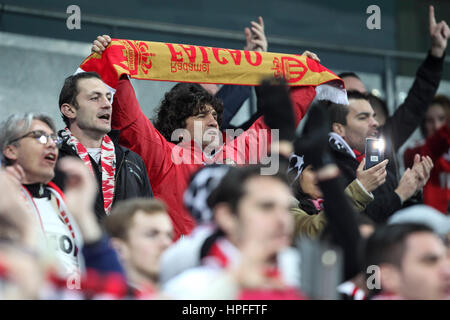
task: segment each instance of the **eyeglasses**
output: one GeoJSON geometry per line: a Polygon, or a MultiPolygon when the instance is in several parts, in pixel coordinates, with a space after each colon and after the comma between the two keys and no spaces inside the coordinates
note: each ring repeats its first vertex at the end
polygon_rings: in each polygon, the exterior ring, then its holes
{"type": "Polygon", "coordinates": [[[37,141],[43,145],[46,145],[49,141],[49,139],[53,139],[52,140],[56,145],[59,149],[61,146],[63,141],[61,137],[54,133],[52,134],[47,134],[46,132],[39,130],[35,130],[37,131],[32,131],[22,136],[11,141],[9,142],[11,143],[15,142],[24,138],[29,137],[36,139],[37,141]]]}

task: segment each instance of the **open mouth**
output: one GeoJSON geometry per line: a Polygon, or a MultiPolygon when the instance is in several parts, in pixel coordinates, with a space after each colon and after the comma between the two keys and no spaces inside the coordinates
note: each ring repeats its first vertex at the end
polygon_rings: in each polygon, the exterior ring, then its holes
{"type": "Polygon", "coordinates": [[[111,115],[109,114],[104,114],[99,116],[98,117],[98,118],[109,122],[111,117],[111,115]]]}
{"type": "Polygon", "coordinates": [[[378,131],[376,130],[374,131],[369,134],[369,137],[377,137],[378,135],[378,131]]]}
{"type": "Polygon", "coordinates": [[[47,154],[44,158],[46,160],[50,162],[55,163],[56,161],[56,154],[52,153],[47,154]]]}

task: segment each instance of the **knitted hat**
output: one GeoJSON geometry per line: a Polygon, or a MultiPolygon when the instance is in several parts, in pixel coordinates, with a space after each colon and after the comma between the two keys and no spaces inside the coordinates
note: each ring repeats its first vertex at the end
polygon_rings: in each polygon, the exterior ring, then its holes
{"type": "Polygon", "coordinates": [[[310,160],[306,157],[302,155],[301,156],[294,154],[292,154],[289,159],[289,165],[287,173],[288,179],[291,186],[300,176],[303,170],[309,165],[310,165],[310,160]]]}
{"type": "Polygon", "coordinates": [[[445,235],[450,232],[450,217],[445,215],[444,214],[429,206],[423,205],[416,205],[398,211],[388,219],[388,224],[407,223],[418,223],[426,225],[433,229],[437,234],[441,235],[445,235]]]}
{"type": "Polygon", "coordinates": [[[221,180],[229,170],[229,166],[215,164],[206,166],[197,171],[192,177],[189,185],[184,194],[184,198],[183,198],[185,206],[194,218],[198,224],[204,223],[212,221],[212,209],[207,205],[207,200],[212,191],[218,186],[221,180]]]}

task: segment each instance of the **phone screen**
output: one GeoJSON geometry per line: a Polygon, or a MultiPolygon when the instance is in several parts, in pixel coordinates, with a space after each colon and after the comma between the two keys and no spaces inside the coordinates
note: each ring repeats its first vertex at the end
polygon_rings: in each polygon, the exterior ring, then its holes
{"type": "Polygon", "coordinates": [[[365,153],[366,162],[365,165],[365,169],[368,169],[376,165],[384,160],[384,153],[385,149],[384,140],[382,139],[370,138],[366,138],[365,153]]]}

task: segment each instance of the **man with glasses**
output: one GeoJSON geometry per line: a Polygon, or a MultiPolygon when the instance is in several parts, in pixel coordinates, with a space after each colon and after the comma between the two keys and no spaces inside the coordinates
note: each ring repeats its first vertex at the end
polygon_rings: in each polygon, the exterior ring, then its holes
{"type": "Polygon", "coordinates": [[[55,133],[55,128],[51,119],[44,115],[35,115],[30,113],[23,115],[12,115],[7,120],[0,124],[0,146],[2,150],[2,163],[6,166],[6,170],[20,181],[22,194],[34,218],[35,225],[39,231],[40,238],[43,246],[47,245],[54,252],[60,267],[58,270],[61,276],[76,280],[79,276],[82,264],[80,251],[82,244],[82,236],[73,218],[67,208],[64,195],[52,181],[60,146],[62,141],[55,133]]]}
{"type": "MultiPolygon", "coordinates": [[[[144,162],[139,155],[119,145],[117,141],[119,137],[118,131],[111,131],[112,96],[106,85],[96,73],[88,72],[69,76],[65,81],[60,93],[59,104],[62,117],[67,127],[63,130],[59,131],[58,135],[62,140],[62,144],[59,157],[70,156],[79,157],[96,177],[100,189],[95,204],[95,212],[99,220],[109,214],[114,203],[121,200],[139,197],[153,197],[152,191],[144,162]]],[[[64,188],[63,176],[57,169],[54,181],[59,187],[64,188]]]]}

